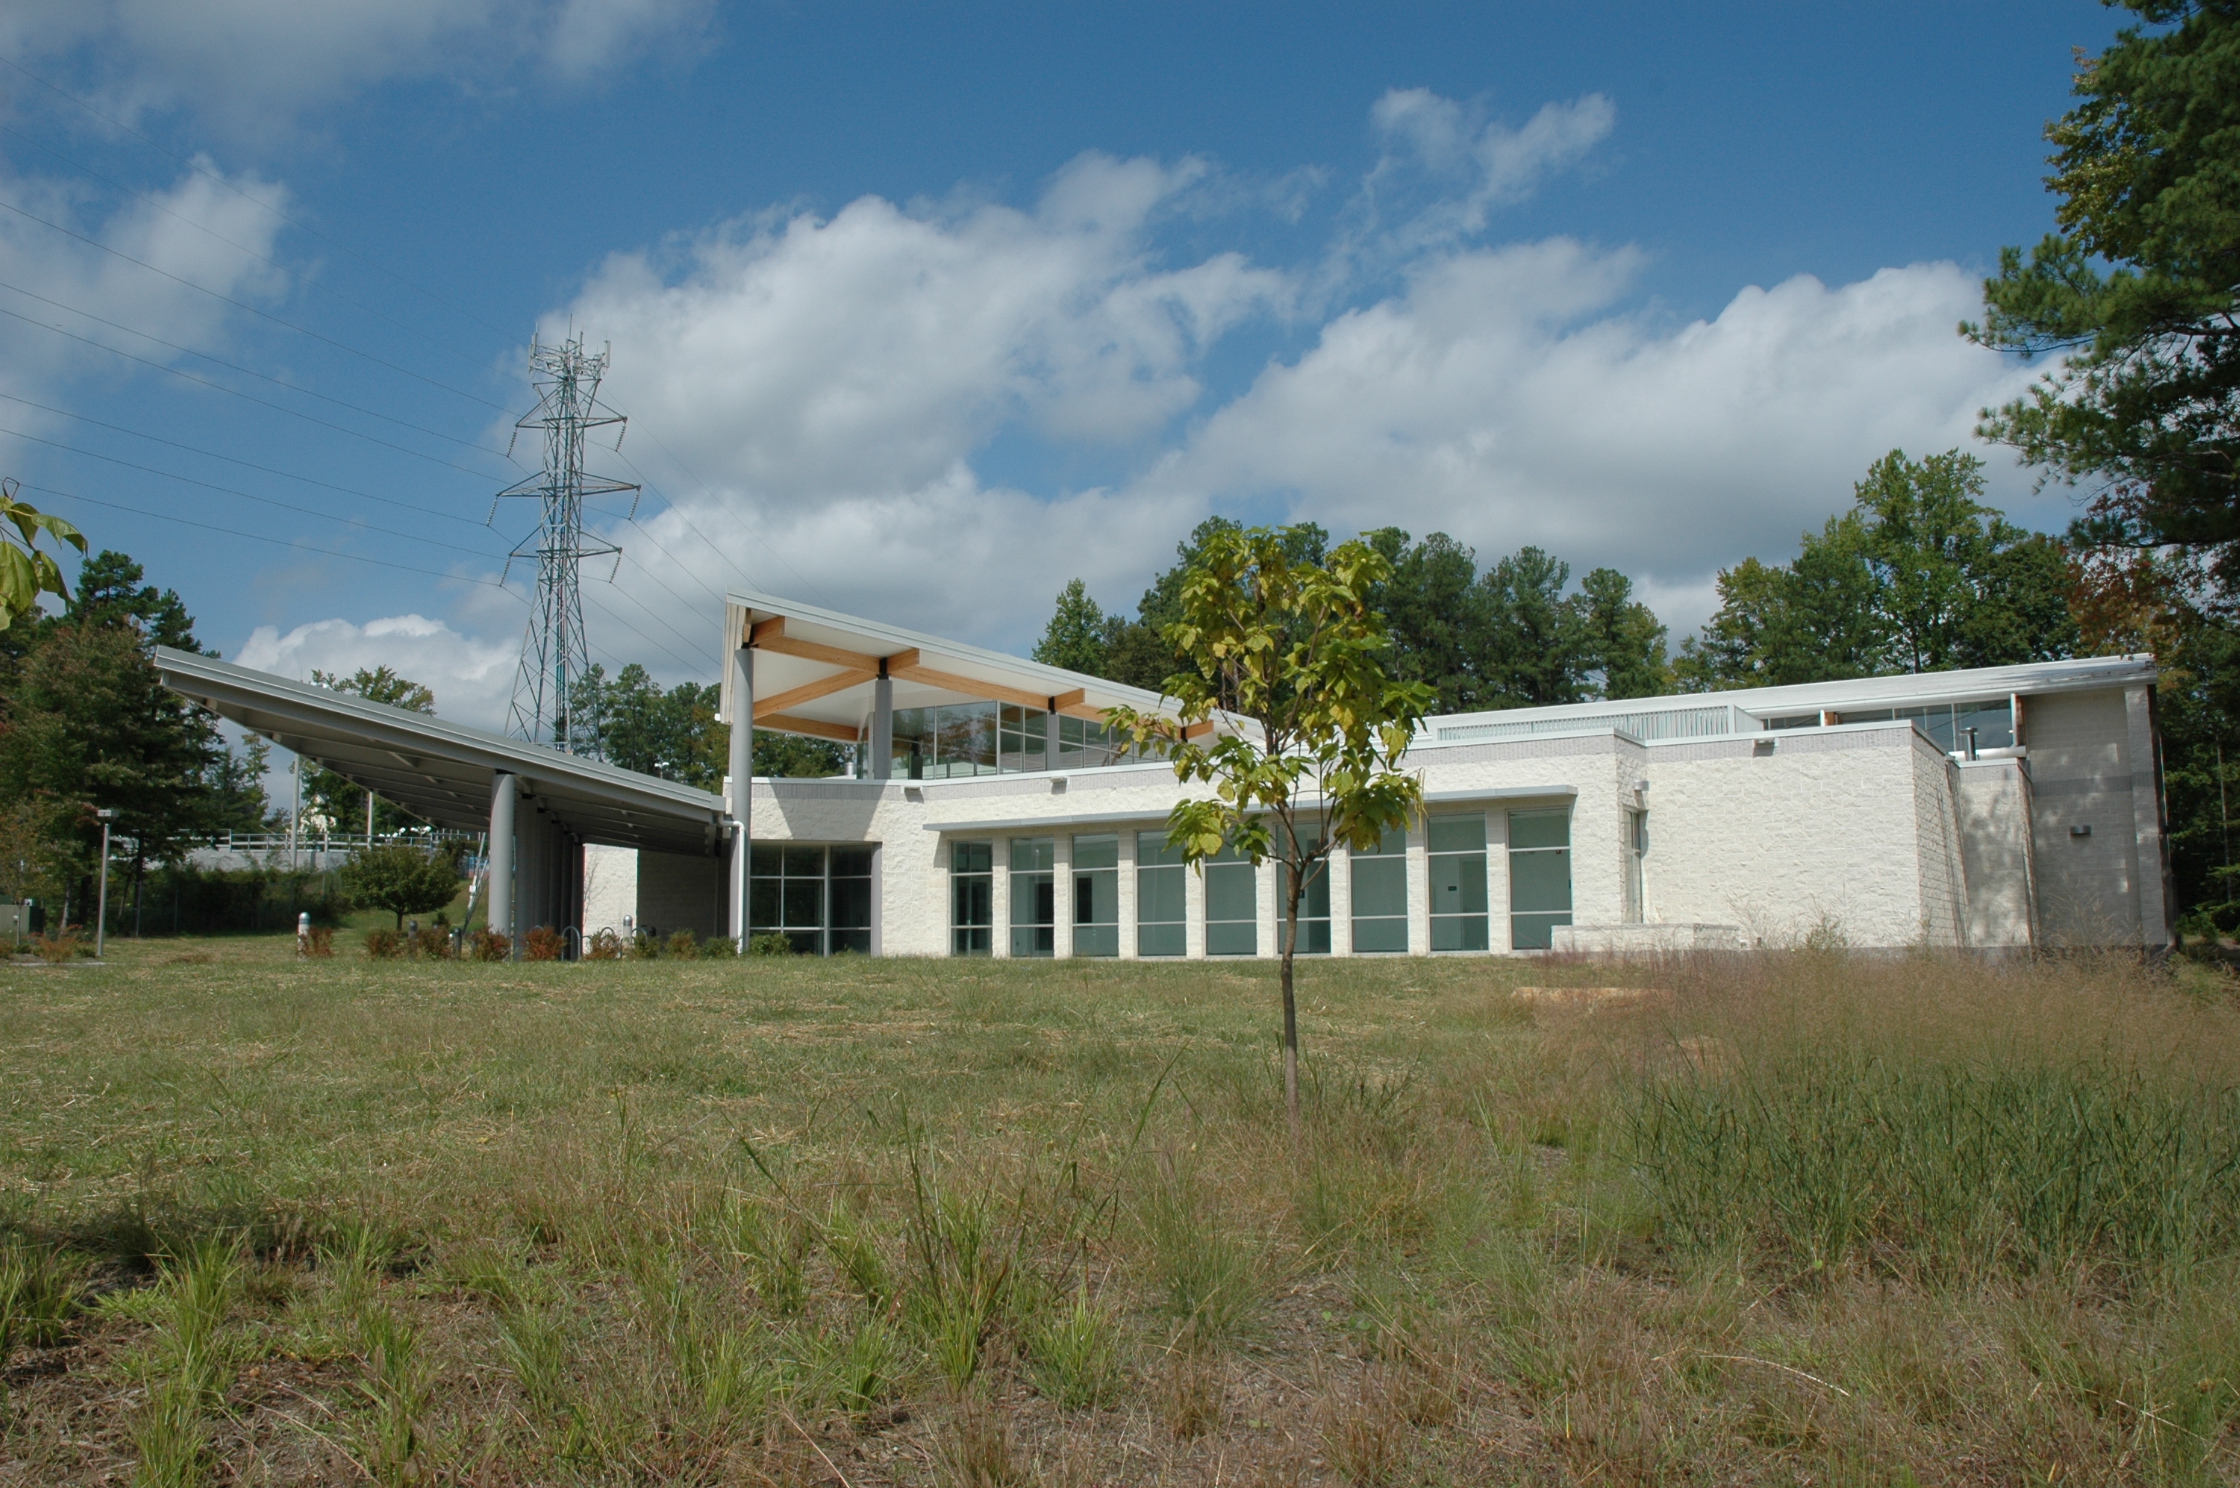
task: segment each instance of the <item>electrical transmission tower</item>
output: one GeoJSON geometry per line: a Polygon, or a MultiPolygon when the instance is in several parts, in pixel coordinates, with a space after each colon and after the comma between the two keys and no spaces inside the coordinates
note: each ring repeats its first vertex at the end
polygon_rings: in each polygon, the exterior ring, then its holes
{"type": "Polygon", "coordinates": [[[626,419],[600,403],[596,395],[611,353],[588,354],[580,337],[555,345],[532,342],[530,361],[540,399],[537,408],[516,423],[516,432],[541,428],[545,437],[543,470],[497,494],[490,518],[494,524],[498,501],[511,497],[535,498],[542,503],[538,529],[513,549],[506,564],[535,555],[536,589],[512,699],[509,732],[516,737],[570,751],[569,710],[571,688],[590,670],[578,575],[582,559],[621,555],[620,547],[583,535],[583,515],[586,496],[640,490],[637,485],[586,473],[585,437],[590,429],[617,425],[615,445],[618,451],[626,419]]]}

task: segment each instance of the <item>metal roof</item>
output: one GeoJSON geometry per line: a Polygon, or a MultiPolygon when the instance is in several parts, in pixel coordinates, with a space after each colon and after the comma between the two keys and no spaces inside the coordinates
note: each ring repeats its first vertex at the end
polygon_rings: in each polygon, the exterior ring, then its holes
{"type": "MultiPolygon", "coordinates": [[[[1173,713],[1172,703],[1154,692],[751,590],[733,589],[727,595],[725,645],[754,647],[755,728],[852,742],[868,735],[877,675],[882,661],[891,679],[896,710],[969,702],[1006,702],[1101,723],[1107,709],[1125,704],[1141,711],[1173,713]]],[[[731,673],[724,667],[719,716],[732,718],[731,673]]],[[[1257,726],[1223,716],[1224,730],[1257,726]]]]}
{"type": "Polygon", "coordinates": [[[532,795],[562,826],[587,843],[693,854],[711,854],[722,846],[723,799],[693,787],[569,755],[537,745],[194,654],[158,647],[154,658],[163,682],[172,690],[442,827],[471,831],[487,830],[494,771],[510,771],[526,780],[532,795]]]}
{"type": "Polygon", "coordinates": [[[1537,734],[1605,723],[1647,736],[1702,736],[1761,730],[1764,720],[1814,711],[1863,711],[2154,684],[2158,673],[2151,655],[2124,655],[1746,689],[1436,716],[1425,720],[1419,743],[1537,734]],[[1644,728],[1654,715],[1689,715],[1669,720],[1677,729],[1644,728]]]}

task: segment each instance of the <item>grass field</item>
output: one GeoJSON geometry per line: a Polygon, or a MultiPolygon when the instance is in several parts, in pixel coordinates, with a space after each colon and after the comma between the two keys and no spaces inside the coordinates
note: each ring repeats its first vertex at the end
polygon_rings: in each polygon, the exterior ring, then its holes
{"type": "Polygon", "coordinates": [[[1999,967],[1946,959],[1772,954],[1628,968],[1455,959],[1305,964],[1308,1138],[1293,1151],[1282,1130],[1273,970],[1262,965],[753,960],[525,966],[293,959],[287,940],[112,942],[110,965],[0,970],[0,1483],[762,1483],[2229,1483],[2240,1476],[2240,1010],[2223,982],[2110,960],[1999,967]],[[1644,995],[1574,1004],[1512,994],[1535,986],[1630,986],[1644,995]]]}

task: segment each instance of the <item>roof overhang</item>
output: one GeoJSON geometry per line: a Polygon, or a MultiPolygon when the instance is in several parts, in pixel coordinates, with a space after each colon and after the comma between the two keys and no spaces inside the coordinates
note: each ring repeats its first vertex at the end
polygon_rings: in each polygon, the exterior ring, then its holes
{"type": "Polygon", "coordinates": [[[503,771],[523,779],[531,796],[568,831],[588,843],[700,855],[720,850],[726,812],[722,798],[692,787],[560,753],[548,748],[194,654],[158,647],[154,659],[163,681],[173,691],[441,827],[470,831],[487,830],[495,773],[503,771]]]}
{"type": "MultiPolygon", "coordinates": [[[[726,648],[746,646],[754,650],[754,727],[851,743],[868,736],[878,677],[889,678],[897,710],[976,702],[999,702],[1099,722],[1115,707],[1128,706],[1145,713],[1174,713],[1173,703],[1154,692],[755,591],[735,589],[727,593],[726,648]]],[[[721,684],[720,715],[727,722],[733,717],[732,672],[727,664],[721,684]]],[[[1254,726],[1222,715],[1219,725],[1223,732],[1254,726]]]]}

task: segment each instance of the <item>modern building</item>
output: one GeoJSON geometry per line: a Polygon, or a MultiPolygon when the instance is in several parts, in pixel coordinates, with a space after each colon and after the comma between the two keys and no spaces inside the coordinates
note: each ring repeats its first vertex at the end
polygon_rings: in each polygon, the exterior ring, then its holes
{"type": "MultiPolygon", "coordinates": [[[[2166,946],[2171,920],[2151,658],[2123,657],[1430,718],[1406,758],[1423,780],[1426,814],[1370,851],[1338,849],[1306,891],[1301,947],[1311,954],[1459,954],[1778,943],[1834,934],[1855,947],[2166,946]]],[[[1129,758],[1103,721],[1109,707],[1159,708],[1148,692],[756,592],[729,595],[723,716],[852,746],[853,776],[741,782],[745,731],[734,731],[733,777],[722,797],[179,652],[158,656],[171,687],[442,826],[490,831],[492,923],[736,933],[781,933],[808,954],[1185,957],[1276,955],[1279,869],[1228,856],[1191,872],[1165,844],[1164,820],[1183,790],[1164,761],[1129,758]]]]}

